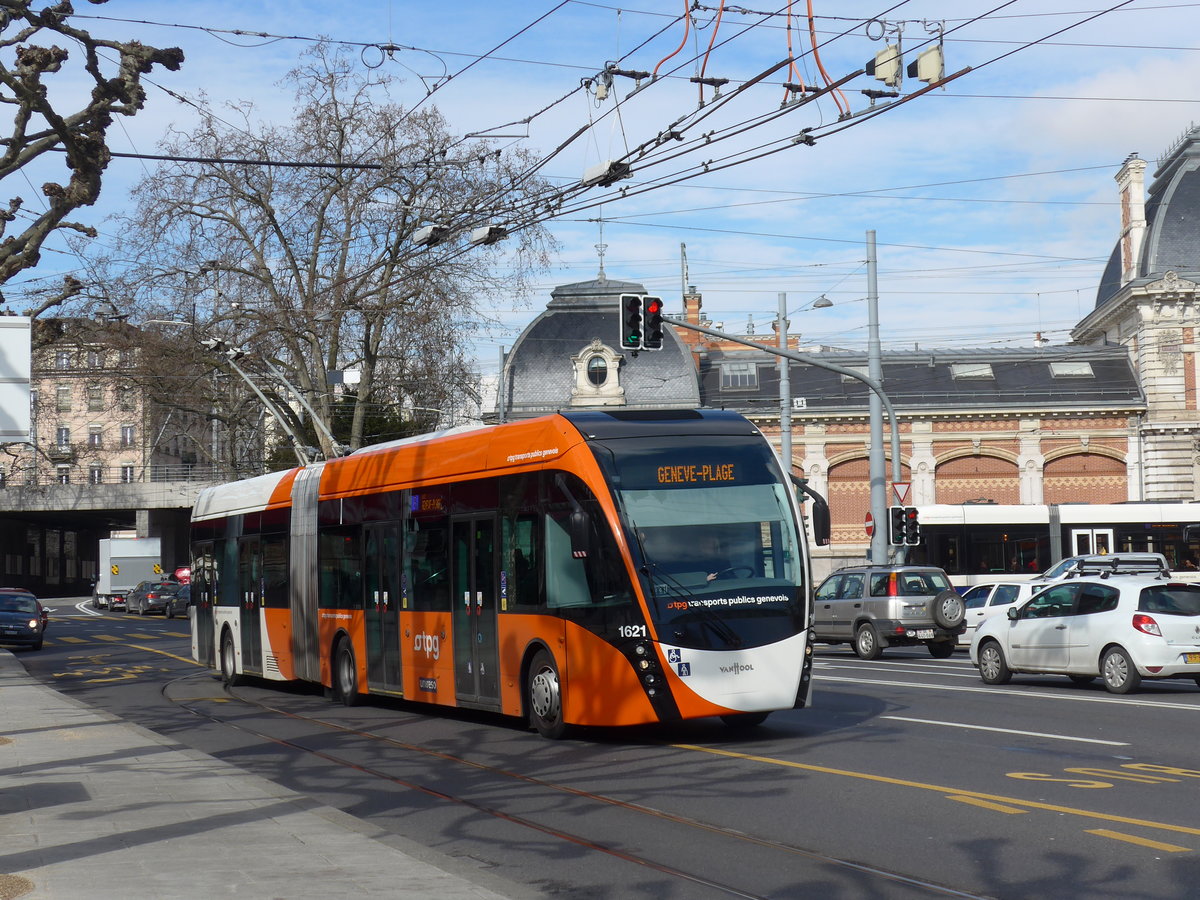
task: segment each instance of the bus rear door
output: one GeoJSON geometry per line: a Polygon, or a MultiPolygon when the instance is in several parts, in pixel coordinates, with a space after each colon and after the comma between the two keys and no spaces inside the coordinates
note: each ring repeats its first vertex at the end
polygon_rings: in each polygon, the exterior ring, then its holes
{"type": "Polygon", "coordinates": [[[399,622],[401,600],[398,583],[399,550],[398,523],[391,522],[364,526],[364,590],[368,686],[373,690],[392,693],[402,692],[399,622]]]}
{"type": "Polygon", "coordinates": [[[259,536],[239,538],[238,554],[238,581],[240,604],[239,614],[243,670],[257,674],[262,674],[261,610],[263,605],[262,574],[259,536]]]}
{"type": "Polygon", "coordinates": [[[496,569],[496,520],[493,514],[455,519],[452,524],[452,560],[454,609],[453,618],[456,696],[460,701],[491,705],[499,701],[496,569]]]}

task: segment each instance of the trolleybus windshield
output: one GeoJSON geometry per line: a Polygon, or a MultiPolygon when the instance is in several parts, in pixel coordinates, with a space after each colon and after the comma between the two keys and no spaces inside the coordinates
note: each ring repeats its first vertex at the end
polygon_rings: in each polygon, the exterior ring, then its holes
{"type": "Polygon", "coordinates": [[[743,437],[713,436],[702,441],[637,438],[608,442],[598,456],[613,470],[615,486],[647,590],[650,615],[661,639],[681,646],[733,648],[757,646],[781,639],[804,628],[803,560],[789,498],[772,455],[764,441],[743,437]]]}

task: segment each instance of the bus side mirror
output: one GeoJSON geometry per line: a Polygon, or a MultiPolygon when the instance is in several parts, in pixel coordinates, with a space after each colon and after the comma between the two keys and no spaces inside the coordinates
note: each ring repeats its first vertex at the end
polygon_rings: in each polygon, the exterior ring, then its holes
{"type": "Polygon", "coordinates": [[[568,530],[573,558],[581,559],[589,557],[589,549],[591,542],[591,531],[589,518],[585,511],[580,508],[569,514],[568,521],[568,530]]]}
{"type": "Polygon", "coordinates": [[[813,533],[814,541],[817,545],[826,546],[830,544],[831,536],[831,524],[829,507],[825,498],[809,486],[806,479],[797,476],[789,473],[790,478],[797,489],[811,499],[813,503],[810,517],[813,533]]]}

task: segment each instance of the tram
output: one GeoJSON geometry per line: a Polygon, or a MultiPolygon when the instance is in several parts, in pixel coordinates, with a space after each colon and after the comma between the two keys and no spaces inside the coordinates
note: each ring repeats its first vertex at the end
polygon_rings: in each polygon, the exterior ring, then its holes
{"type": "Polygon", "coordinates": [[[1173,570],[1186,571],[1194,569],[1200,560],[1200,504],[1131,502],[1114,504],[1009,505],[981,503],[954,505],[929,505],[918,507],[922,545],[910,549],[908,559],[942,567],[959,585],[992,579],[999,573],[1038,575],[1066,556],[1120,552],[1162,552],[1173,570]]]}
{"type": "Polygon", "coordinates": [[[244,677],[320,683],[346,705],[373,693],[439,705],[484,709],[525,719],[545,737],[560,738],[571,725],[619,726],[717,716],[736,725],[758,724],[772,711],[810,704],[812,586],[809,553],[800,507],[769,443],[749,421],[734,413],[709,410],[566,412],[513,423],[453,429],[362,449],[341,458],[205,489],[192,515],[193,655],[233,684],[244,677]]]}

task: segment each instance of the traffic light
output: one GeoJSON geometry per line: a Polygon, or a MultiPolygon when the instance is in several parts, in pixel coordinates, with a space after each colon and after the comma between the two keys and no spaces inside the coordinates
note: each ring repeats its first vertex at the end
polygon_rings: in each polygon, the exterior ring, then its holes
{"type": "Polygon", "coordinates": [[[643,344],[643,348],[649,350],[657,350],[662,349],[663,343],[663,301],[658,297],[646,296],[643,300],[643,310],[645,317],[643,344]]]}
{"type": "Polygon", "coordinates": [[[640,295],[625,294],[621,296],[621,313],[622,317],[621,332],[621,346],[626,349],[638,350],[643,348],[643,299],[640,295]]]}
{"type": "Polygon", "coordinates": [[[906,509],[902,507],[889,507],[889,519],[888,536],[890,545],[903,546],[905,539],[906,509]]]}
{"type": "Polygon", "coordinates": [[[910,546],[920,544],[921,540],[918,513],[917,507],[903,507],[903,543],[910,546]]]}

